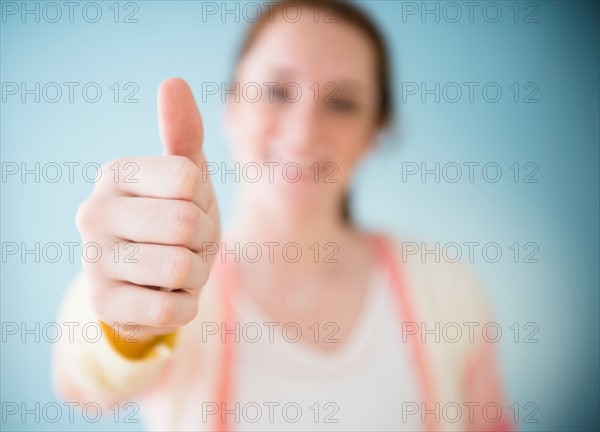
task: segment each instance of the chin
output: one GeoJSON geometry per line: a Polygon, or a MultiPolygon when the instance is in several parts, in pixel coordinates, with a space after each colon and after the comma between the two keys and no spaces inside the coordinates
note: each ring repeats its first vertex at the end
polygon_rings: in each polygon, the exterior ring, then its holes
{"type": "Polygon", "coordinates": [[[286,187],[285,190],[280,190],[275,193],[265,197],[266,205],[272,213],[283,219],[297,220],[298,219],[305,219],[316,213],[323,204],[322,197],[314,191],[300,190],[305,188],[286,187]]]}

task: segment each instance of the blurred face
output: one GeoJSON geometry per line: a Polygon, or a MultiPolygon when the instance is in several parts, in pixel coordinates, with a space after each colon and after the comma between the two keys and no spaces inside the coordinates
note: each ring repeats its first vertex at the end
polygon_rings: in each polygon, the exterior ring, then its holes
{"type": "Polygon", "coordinates": [[[265,25],[238,67],[236,80],[241,91],[236,102],[229,96],[226,128],[232,139],[234,157],[246,171],[248,178],[254,179],[257,163],[262,172],[262,179],[255,183],[246,182],[242,176],[242,186],[258,204],[285,217],[301,216],[325,209],[339,211],[341,201],[347,190],[356,165],[369,149],[377,131],[376,115],[377,99],[375,56],[369,39],[358,29],[347,23],[315,23],[313,14],[303,12],[303,18],[294,24],[279,18],[265,25]]]}

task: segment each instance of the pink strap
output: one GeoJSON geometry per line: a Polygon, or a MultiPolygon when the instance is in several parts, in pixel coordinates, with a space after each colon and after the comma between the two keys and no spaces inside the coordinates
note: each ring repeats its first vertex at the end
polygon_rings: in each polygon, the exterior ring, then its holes
{"type": "MultiPolygon", "coordinates": [[[[234,346],[230,339],[226,337],[224,342],[222,342],[221,359],[221,364],[217,384],[216,401],[218,405],[218,411],[219,415],[215,419],[215,426],[212,430],[219,432],[225,432],[228,430],[225,419],[221,418],[224,408],[228,407],[231,400],[234,346]]],[[[234,293],[233,288],[234,284],[232,271],[226,272],[226,263],[222,262],[216,261],[213,268],[218,284],[217,283],[221,296],[221,303],[223,310],[222,319],[228,329],[234,328],[234,313],[232,303],[234,293]]]]}
{"type": "MultiPolygon", "coordinates": [[[[504,410],[506,405],[496,363],[496,358],[493,347],[490,343],[477,347],[466,364],[464,380],[467,400],[483,402],[487,401],[499,403],[504,410]]],[[[395,255],[395,249],[388,239],[380,235],[373,234],[370,237],[373,242],[375,250],[391,277],[393,291],[396,295],[398,309],[406,322],[420,322],[417,318],[415,312],[416,308],[411,305],[405,282],[400,271],[402,265],[395,255]]],[[[433,407],[435,402],[434,395],[434,383],[428,368],[427,357],[424,344],[419,342],[418,338],[409,338],[416,366],[422,386],[424,399],[428,407],[433,407]]],[[[468,430],[480,432],[485,431],[510,432],[516,429],[506,410],[499,422],[495,423],[486,422],[481,416],[472,424],[467,425],[468,430]]],[[[426,430],[433,431],[437,429],[437,425],[429,415],[426,419],[426,430]]]]}
{"type": "MultiPolygon", "coordinates": [[[[407,322],[421,322],[416,319],[415,308],[411,305],[409,296],[406,290],[406,286],[405,281],[399,269],[399,261],[396,256],[394,247],[383,235],[371,234],[370,238],[379,261],[389,274],[391,283],[392,290],[395,296],[397,309],[400,313],[400,318],[407,322]]],[[[427,407],[434,407],[433,388],[433,383],[426,359],[426,355],[424,345],[420,343],[417,338],[409,338],[414,361],[423,393],[423,397],[427,407]]],[[[434,431],[438,428],[431,416],[427,416],[425,424],[427,431],[434,431]]],[[[399,321],[399,325],[402,326],[403,321],[399,321]]]]}

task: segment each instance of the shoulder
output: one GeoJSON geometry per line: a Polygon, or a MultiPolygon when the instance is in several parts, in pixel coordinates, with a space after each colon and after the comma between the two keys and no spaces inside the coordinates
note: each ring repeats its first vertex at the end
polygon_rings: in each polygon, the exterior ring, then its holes
{"type": "Polygon", "coordinates": [[[411,296],[418,297],[421,302],[425,302],[431,311],[439,317],[448,320],[475,320],[480,321],[490,317],[489,304],[483,286],[472,265],[466,262],[467,258],[456,260],[454,254],[450,257],[439,247],[440,243],[423,241],[418,239],[401,236],[387,236],[387,240],[391,245],[394,252],[396,265],[403,276],[407,290],[411,296]]]}

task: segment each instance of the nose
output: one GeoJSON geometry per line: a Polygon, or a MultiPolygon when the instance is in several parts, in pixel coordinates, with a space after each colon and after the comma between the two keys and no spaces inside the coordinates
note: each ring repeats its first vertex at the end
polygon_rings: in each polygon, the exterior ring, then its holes
{"type": "Polygon", "coordinates": [[[306,95],[296,102],[290,103],[280,123],[280,134],[281,140],[280,144],[285,152],[298,158],[310,158],[314,159],[318,153],[322,151],[322,133],[321,118],[319,114],[319,105],[312,100],[309,95],[306,95]]]}

